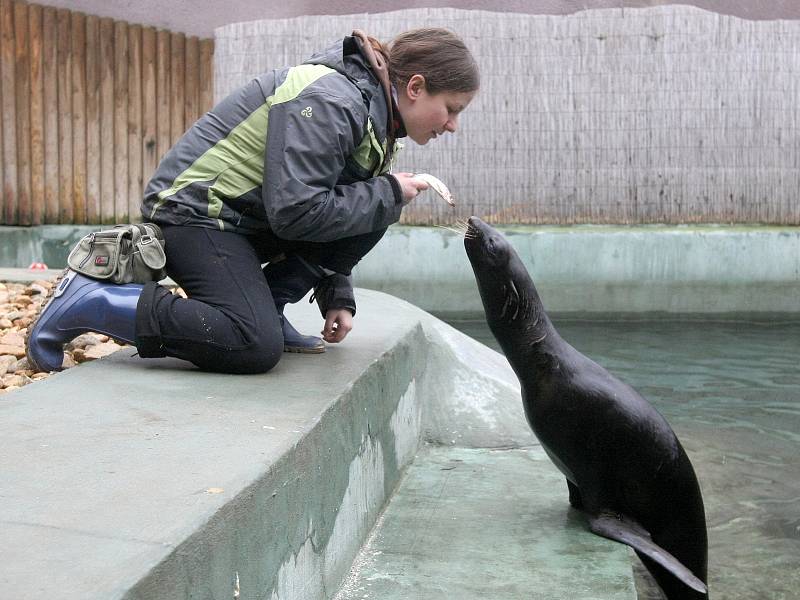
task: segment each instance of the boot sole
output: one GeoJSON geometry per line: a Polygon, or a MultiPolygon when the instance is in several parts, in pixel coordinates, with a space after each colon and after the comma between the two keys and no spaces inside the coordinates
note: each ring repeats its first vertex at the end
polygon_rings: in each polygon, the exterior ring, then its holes
{"type": "Polygon", "coordinates": [[[306,348],[298,347],[284,346],[284,352],[292,353],[307,354],[320,354],[325,352],[326,350],[324,346],[322,347],[306,348]]]}

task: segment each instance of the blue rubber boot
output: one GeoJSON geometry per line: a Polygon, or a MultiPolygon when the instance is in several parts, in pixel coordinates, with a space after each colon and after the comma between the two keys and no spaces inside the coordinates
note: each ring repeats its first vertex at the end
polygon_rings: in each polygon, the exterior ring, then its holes
{"type": "Polygon", "coordinates": [[[26,354],[31,367],[38,371],[61,371],[64,354],[62,346],[81,334],[91,331],[107,335],[115,340],[131,344],[135,344],[135,319],[138,300],[144,286],[140,284],[117,285],[88,278],[68,269],[55,286],[53,295],[40,312],[30,331],[26,341],[26,354]]]}
{"type": "Polygon", "coordinates": [[[323,340],[319,337],[299,333],[284,316],[284,308],[286,304],[298,302],[313,288],[325,272],[310,264],[296,255],[292,255],[278,262],[269,263],[263,270],[271,291],[281,322],[284,340],[284,352],[315,354],[325,352],[325,346],[323,340]]]}

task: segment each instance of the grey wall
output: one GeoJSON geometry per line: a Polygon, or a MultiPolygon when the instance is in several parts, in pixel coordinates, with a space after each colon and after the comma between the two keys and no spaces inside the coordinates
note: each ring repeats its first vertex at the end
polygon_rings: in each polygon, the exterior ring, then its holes
{"type": "MultiPolygon", "coordinates": [[[[667,0],[406,0],[296,0],[292,1],[232,0],[221,2],[200,2],[193,0],[47,0],[34,3],[67,8],[96,15],[145,24],[204,37],[211,37],[215,28],[231,23],[272,18],[288,18],[306,15],[376,13],[410,8],[443,7],[537,14],[567,14],[587,8],[626,7],[639,7],[674,3],[667,0]]],[[[687,0],[683,2],[725,14],[736,15],[750,19],[800,19],[800,3],[795,0],[774,0],[770,2],[759,0],[687,0]]]]}
{"type": "Polygon", "coordinates": [[[686,6],[674,5],[635,9],[599,9],[568,15],[535,15],[449,9],[415,9],[388,13],[265,20],[227,26],[216,30],[216,95],[218,99],[259,72],[302,61],[322,46],[360,27],[385,40],[406,28],[428,25],[447,26],[462,35],[482,67],[482,91],[463,116],[459,133],[419,148],[409,141],[395,164],[398,170],[435,173],[450,186],[458,201],[455,212],[432,194],[426,194],[404,210],[404,223],[442,224],[474,214],[499,223],[617,223],[758,222],[800,225],[800,24],[800,20],[751,21],[686,6]]]}

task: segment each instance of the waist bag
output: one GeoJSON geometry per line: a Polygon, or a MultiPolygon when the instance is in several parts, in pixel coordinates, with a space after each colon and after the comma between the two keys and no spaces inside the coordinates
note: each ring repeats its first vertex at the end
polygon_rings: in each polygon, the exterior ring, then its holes
{"type": "Polygon", "coordinates": [[[166,258],[164,250],[165,242],[160,228],[153,223],[117,225],[112,229],[93,232],[82,238],[69,254],[67,261],[69,268],[88,277],[120,284],[127,283],[146,283],[150,281],[158,281],[166,277],[166,258]]]}

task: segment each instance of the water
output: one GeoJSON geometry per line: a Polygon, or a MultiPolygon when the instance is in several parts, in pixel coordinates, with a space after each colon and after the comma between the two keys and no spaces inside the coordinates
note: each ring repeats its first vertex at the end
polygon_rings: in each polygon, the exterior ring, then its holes
{"type": "MultiPolygon", "coordinates": [[[[573,346],[640,391],[667,418],[689,454],[699,478],[705,502],[709,539],[709,597],[716,599],[779,600],[800,599],[800,413],[800,322],[594,321],[555,321],[560,334],[573,346]]],[[[499,351],[499,347],[482,319],[449,320],[451,325],[499,351]]],[[[653,592],[642,589],[639,598],[658,598],[653,592]]]]}

